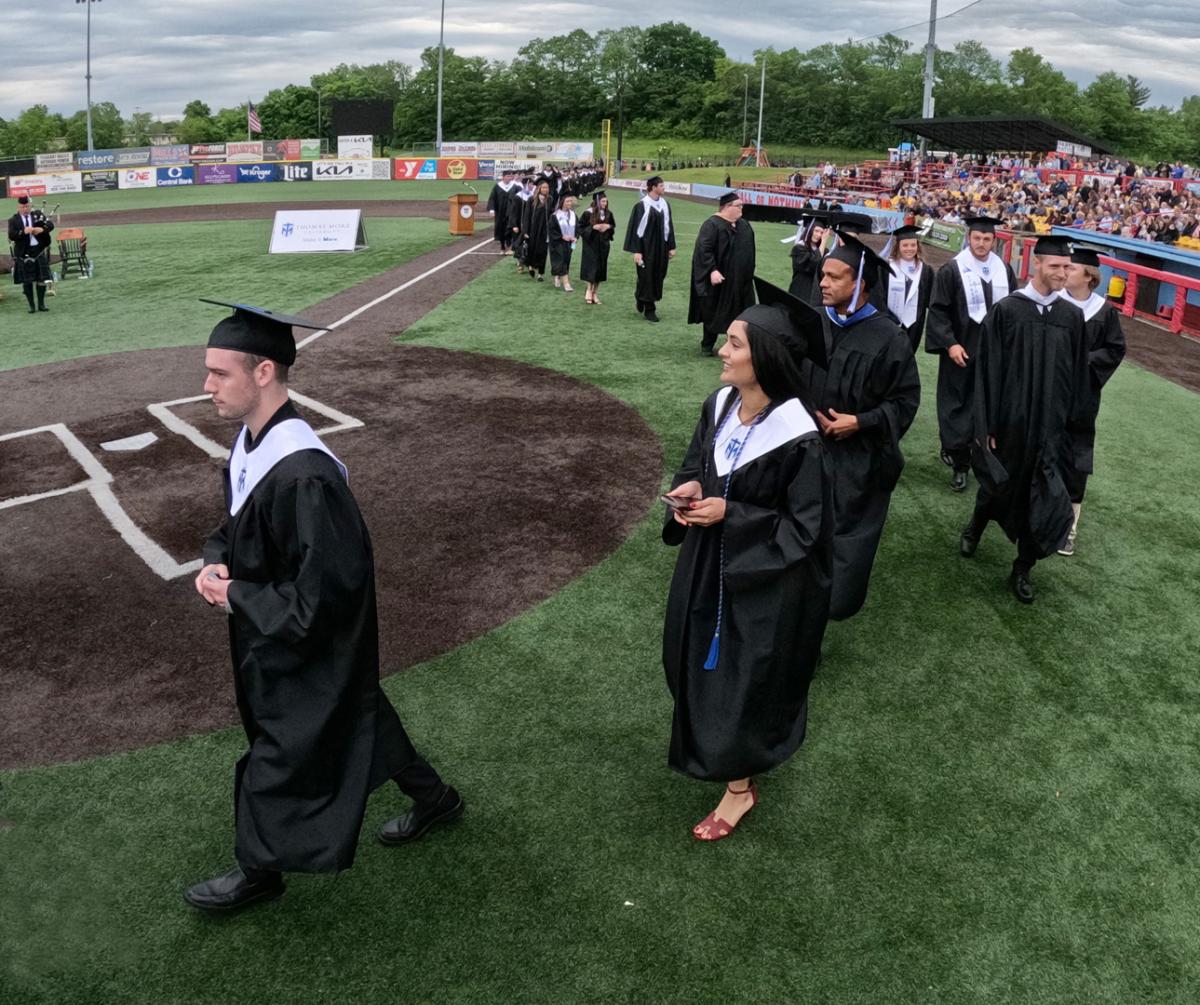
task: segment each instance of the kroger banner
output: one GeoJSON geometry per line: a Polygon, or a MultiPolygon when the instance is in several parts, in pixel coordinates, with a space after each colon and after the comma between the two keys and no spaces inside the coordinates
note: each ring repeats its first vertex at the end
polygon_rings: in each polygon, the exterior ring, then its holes
{"type": "Polygon", "coordinates": [[[156,187],[169,187],[190,186],[196,184],[195,166],[178,166],[156,168],[156,187]]]}
{"type": "Polygon", "coordinates": [[[256,164],[252,165],[236,165],[239,183],[273,182],[278,180],[278,166],[274,164],[256,164]]]}
{"type": "Polygon", "coordinates": [[[120,189],[132,189],[155,188],[157,183],[156,178],[156,168],[144,167],[146,168],[128,168],[120,171],[118,175],[118,185],[120,189]]]}
{"type": "Polygon", "coordinates": [[[235,163],[257,163],[263,161],[263,141],[237,141],[226,143],[226,160],[235,163]]]}
{"type": "Polygon", "coordinates": [[[313,165],[309,162],[296,162],[294,163],[286,163],[278,165],[278,180],[288,182],[313,181],[313,165]]]}
{"type": "Polygon", "coordinates": [[[94,150],[76,152],[76,165],[80,171],[110,168],[117,167],[117,151],[113,150],[94,150]]]}
{"type": "Polygon", "coordinates": [[[35,160],[35,169],[38,173],[71,171],[74,167],[74,152],[53,152],[55,153],[37,154],[35,160]]]}
{"type": "Polygon", "coordinates": [[[209,162],[223,162],[226,158],[226,145],[222,143],[211,143],[207,144],[192,144],[189,149],[189,159],[192,163],[209,162]]]}
{"type": "Polygon", "coordinates": [[[89,192],[106,191],[118,188],[118,172],[114,170],[95,171],[83,172],[81,176],[82,191],[89,192]]]}
{"type": "Polygon", "coordinates": [[[125,148],[114,151],[116,156],[115,164],[118,168],[146,166],[150,164],[151,150],[148,146],[138,148],[125,148]]]}
{"type": "Polygon", "coordinates": [[[157,146],[150,148],[150,164],[155,165],[186,164],[189,160],[190,149],[188,145],[173,144],[169,145],[157,146]]]}
{"type": "Polygon", "coordinates": [[[221,184],[232,184],[238,182],[237,165],[223,164],[202,164],[197,166],[197,183],[202,185],[221,184]]]}

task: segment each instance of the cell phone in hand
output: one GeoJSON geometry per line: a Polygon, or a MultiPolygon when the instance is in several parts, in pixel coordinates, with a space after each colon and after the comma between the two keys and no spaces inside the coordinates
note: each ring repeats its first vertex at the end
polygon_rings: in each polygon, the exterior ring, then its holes
{"type": "Polygon", "coordinates": [[[687,511],[692,503],[698,501],[695,497],[680,497],[663,494],[660,498],[667,506],[676,511],[683,512],[687,511]]]}

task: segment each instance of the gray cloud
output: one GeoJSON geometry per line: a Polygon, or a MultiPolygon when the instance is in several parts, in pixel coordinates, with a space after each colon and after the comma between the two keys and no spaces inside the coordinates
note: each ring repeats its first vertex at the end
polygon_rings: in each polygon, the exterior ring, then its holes
{"type": "MultiPolygon", "coordinates": [[[[104,0],[92,6],[93,101],[113,101],[127,116],[139,108],[161,117],[177,117],[187,101],[200,97],[215,108],[236,105],[288,83],[305,84],[311,75],[343,62],[364,64],[393,59],[416,65],[423,49],[437,44],[437,5],[361,0],[332,4],[325,0],[292,0],[254,5],[238,0],[189,0],[185,3],[142,0],[104,0]]],[[[613,0],[603,5],[567,1],[501,4],[448,0],[446,42],[461,54],[508,60],[529,38],[632,24],[682,20],[719,41],[731,57],[750,61],[756,48],[804,48],[911,26],[928,16],[928,0],[837,0],[827,3],[768,0],[731,12],[730,4],[703,0],[658,3],[652,10],[632,0],[613,0]]],[[[968,37],[982,41],[1002,60],[1010,50],[1031,45],[1071,78],[1085,84],[1105,69],[1136,75],[1152,88],[1152,103],[1174,105],[1199,89],[1195,55],[1200,49],[1200,5],[1194,0],[1089,0],[1066,12],[1039,0],[983,0],[969,10],[938,23],[938,43],[945,48],[968,37]]],[[[30,34],[18,39],[15,19],[5,19],[0,34],[3,51],[22,55],[0,78],[0,116],[10,117],[38,101],[66,115],[84,106],[84,7],[64,0],[47,0],[24,20],[30,34]],[[39,44],[25,49],[21,42],[33,37],[39,44]]],[[[899,32],[918,49],[925,43],[924,24],[899,32]]],[[[945,15],[968,0],[942,0],[938,13],[945,15]]]]}

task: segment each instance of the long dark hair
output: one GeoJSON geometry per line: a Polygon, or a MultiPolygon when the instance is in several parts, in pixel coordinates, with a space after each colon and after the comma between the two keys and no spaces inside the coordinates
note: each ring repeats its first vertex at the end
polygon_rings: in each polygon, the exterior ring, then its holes
{"type": "Polygon", "coordinates": [[[803,398],[807,389],[807,385],[795,360],[778,338],[769,334],[746,321],[748,345],[750,349],[752,366],[759,386],[774,405],[794,397],[803,398]]]}

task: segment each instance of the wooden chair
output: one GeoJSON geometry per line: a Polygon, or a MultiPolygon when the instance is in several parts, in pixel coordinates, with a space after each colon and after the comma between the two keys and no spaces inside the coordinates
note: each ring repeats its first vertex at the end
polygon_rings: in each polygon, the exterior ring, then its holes
{"type": "Polygon", "coordinates": [[[64,279],[73,271],[77,272],[81,278],[90,278],[91,266],[87,256],[87,240],[84,230],[77,228],[69,228],[56,231],[58,238],[61,269],[61,275],[64,279]]]}

